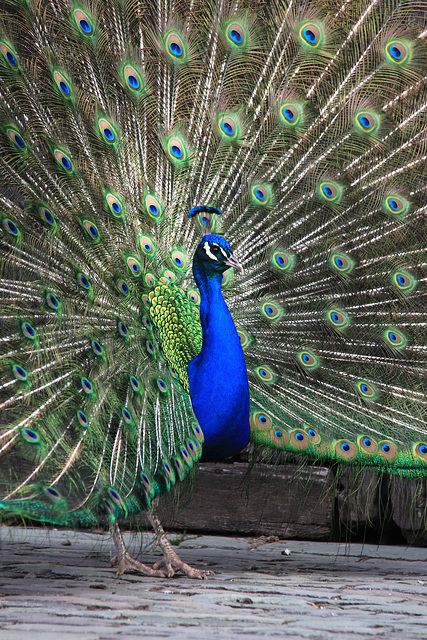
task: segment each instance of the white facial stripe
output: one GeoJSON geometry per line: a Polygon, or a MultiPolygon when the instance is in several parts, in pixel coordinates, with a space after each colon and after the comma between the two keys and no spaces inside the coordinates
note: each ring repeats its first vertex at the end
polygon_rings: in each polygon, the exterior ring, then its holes
{"type": "Polygon", "coordinates": [[[218,260],[217,256],[216,256],[211,252],[209,244],[206,240],[204,244],[204,249],[207,255],[212,259],[217,261],[218,260]]]}
{"type": "Polygon", "coordinates": [[[221,252],[226,260],[228,259],[228,257],[226,253],[222,248],[223,247],[219,247],[221,252]]]}

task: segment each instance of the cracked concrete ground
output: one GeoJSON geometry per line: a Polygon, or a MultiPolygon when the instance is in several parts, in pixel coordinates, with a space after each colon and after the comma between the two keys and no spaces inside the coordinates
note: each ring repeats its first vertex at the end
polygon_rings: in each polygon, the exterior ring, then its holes
{"type": "MultiPolygon", "coordinates": [[[[192,581],[179,575],[171,579],[156,579],[127,574],[118,579],[109,564],[113,548],[110,534],[0,527],[0,640],[106,640],[112,638],[168,638],[192,640],[255,638],[281,638],[327,640],[367,639],[380,638],[407,640],[427,638],[427,549],[406,547],[290,541],[252,540],[241,538],[211,536],[187,537],[176,548],[183,560],[199,568],[215,570],[215,575],[204,581],[192,581]]],[[[153,548],[153,536],[126,534],[125,539],[134,555],[148,563],[159,559],[153,548]]],[[[169,539],[181,540],[172,534],[169,539]]]]}

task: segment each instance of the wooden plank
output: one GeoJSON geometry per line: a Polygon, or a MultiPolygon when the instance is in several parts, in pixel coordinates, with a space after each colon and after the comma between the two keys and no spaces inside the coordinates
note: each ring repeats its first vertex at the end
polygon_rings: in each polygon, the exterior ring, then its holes
{"type": "Polygon", "coordinates": [[[318,467],[306,467],[302,469],[293,465],[274,466],[263,464],[257,464],[248,475],[248,465],[243,463],[226,464],[222,463],[202,463],[197,479],[194,499],[172,519],[164,520],[165,526],[177,529],[196,531],[225,532],[232,534],[261,535],[275,535],[285,539],[294,537],[317,540],[330,539],[333,526],[332,510],[334,497],[332,489],[333,477],[329,469],[318,467]]]}

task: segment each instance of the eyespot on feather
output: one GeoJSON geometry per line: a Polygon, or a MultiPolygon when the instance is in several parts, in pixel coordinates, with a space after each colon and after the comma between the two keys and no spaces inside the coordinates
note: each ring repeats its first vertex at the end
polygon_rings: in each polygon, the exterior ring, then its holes
{"type": "Polygon", "coordinates": [[[123,419],[126,424],[131,425],[133,422],[132,417],[129,411],[126,407],[123,407],[121,411],[121,414],[123,419]]]}
{"type": "Polygon", "coordinates": [[[20,237],[21,234],[19,228],[15,222],[9,218],[4,218],[2,221],[2,226],[5,232],[16,239],[20,237]]]}
{"type": "Polygon", "coordinates": [[[155,490],[153,486],[153,482],[150,475],[147,471],[143,470],[140,474],[140,479],[144,488],[147,493],[147,495],[150,499],[154,497],[155,495],[155,490]]]}
{"type": "Polygon", "coordinates": [[[228,44],[233,48],[238,49],[242,49],[247,45],[248,41],[248,37],[246,31],[242,25],[237,22],[232,22],[227,25],[225,31],[228,44]]]}
{"type": "Polygon", "coordinates": [[[331,325],[335,328],[339,329],[343,329],[350,325],[350,319],[348,315],[343,311],[336,308],[330,308],[326,313],[326,318],[331,325]]]}
{"type": "Polygon", "coordinates": [[[9,138],[13,144],[15,148],[22,152],[27,150],[27,147],[21,134],[16,130],[12,128],[6,128],[6,132],[9,138]]]}
{"type": "Polygon", "coordinates": [[[28,428],[25,428],[21,430],[21,435],[25,441],[30,443],[31,444],[39,444],[40,442],[40,437],[38,433],[33,430],[28,428]]]}
{"type": "Polygon", "coordinates": [[[186,447],[181,447],[181,452],[183,456],[183,460],[184,460],[187,466],[187,467],[191,469],[193,466],[193,460],[188,451],[186,447]]]}
{"type": "Polygon", "coordinates": [[[185,473],[185,469],[183,461],[177,456],[174,459],[174,464],[176,471],[178,474],[180,480],[184,479],[185,473]]]}
{"type": "Polygon", "coordinates": [[[364,380],[357,381],[355,386],[360,396],[369,400],[375,400],[379,398],[379,393],[375,386],[371,383],[364,380]]]}
{"type": "Polygon", "coordinates": [[[141,236],[139,239],[140,246],[143,252],[146,256],[153,257],[156,253],[156,246],[153,241],[149,236],[141,236]]]}
{"type": "Polygon", "coordinates": [[[142,94],[144,90],[144,86],[141,74],[130,64],[128,63],[124,65],[122,71],[122,75],[126,88],[134,94],[138,96],[142,94]]]}
{"type": "Polygon", "coordinates": [[[27,338],[32,341],[36,341],[37,339],[37,333],[34,327],[28,322],[24,321],[21,325],[21,330],[23,335],[27,338]]]}
{"type": "Polygon", "coordinates": [[[130,291],[129,287],[127,283],[123,278],[119,277],[115,279],[115,285],[118,292],[122,294],[124,297],[128,297],[130,295],[130,291]]]}
{"type": "Polygon", "coordinates": [[[256,205],[264,207],[271,205],[272,201],[272,186],[267,183],[253,184],[251,188],[251,194],[252,202],[256,205]]]}
{"type": "Polygon", "coordinates": [[[88,428],[89,426],[89,420],[86,414],[81,410],[77,410],[76,412],[76,416],[79,423],[82,428],[88,428]]]}
{"type": "Polygon", "coordinates": [[[261,186],[257,186],[255,185],[252,189],[252,193],[256,202],[263,204],[266,202],[267,198],[267,194],[265,189],[261,186]]]}
{"type": "Polygon", "coordinates": [[[70,81],[60,72],[55,70],[53,73],[53,78],[56,86],[61,96],[68,100],[72,98],[72,91],[70,81]]]}
{"type": "Polygon", "coordinates": [[[303,45],[311,49],[316,48],[320,45],[323,39],[323,34],[320,25],[316,25],[316,23],[308,22],[303,24],[300,28],[299,32],[299,36],[303,45]]]}
{"type": "Polygon", "coordinates": [[[357,448],[355,444],[346,440],[339,440],[335,445],[335,451],[338,456],[339,457],[346,460],[350,460],[354,459],[357,455],[357,448]]]}
{"type": "Polygon", "coordinates": [[[71,174],[75,171],[71,160],[69,156],[59,149],[54,149],[54,156],[59,166],[67,172],[65,173],[71,174]]]}
{"type": "Polygon", "coordinates": [[[234,270],[230,269],[222,273],[221,282],[222,287],[226,287],[230,284],[233,279],[233,271],[234,270]]]}
{"type": "Polygon", "coordinates": [[[388,327],[383,333],[383,337],[386,343],[395,349],[402,349],[408,345],[408,340],[404,334],[396,328],[392,327],[388,327]]]}
{"type": "Polygon", "coordinates": [[[123,503],[121,498],[120,497],[120,496],[114,489],[110,488],[108,490],[108,494],[109,496],[117,506],[123,508],[123,503]]]}
{"type": "Polygon", "coordinates": [[[383,203],[383,207],[386,212],[389,213],[398,218],[402,218],[408,213],[411,203],[405,198],[399,195],[395,194],[390,194],[384,199],[383,203]]]}
{"type": "Polygon", "coordinates": [[[416,456],[420,458],[424,461],[427,462],[427,444],[425,443],[417,443],[414,448],[414,452],[416,456]]]}
{"type": "Polygon", "coordinates": [[[269,431],[269,438],[271,443],[280,447],[283,447],[289,441],[289,436],[287,432],[281,428],[273,426],[269,431]]]}
{"type": "Polygon", "coordinates": [[[59,315],[61,312],[62,308],[61,303],[59,299],[56,295],[51,292],[47,292],[46,295],[46,301],[47,305],[59,315]]]}
{"type": "Polygon", "coordinates": [[[163,274],[163,276],[160,280],[163,284],[167,284],[169,283],[173,284],[176,280],[176,275],[170,270],[165,270],[163,274]]]}
{"type": "Polygon", "coordinates": [[[376,442],[369,436],[363,436],[363,435],[358,438],[358,444],[361,450],[366,453],[371,454],[375,454],[377,451],[378,446],[376,442]]]}
{"type": "Polygon", "coordinates": [[[91,343],[91,347],[94,354],[98,357],[104,358],[105,356],[105,352],[101,344],[96,340],[92,340],[91,343]]]}
{"type": "Polygon", "coordinates": [[[329,202],[338,203],[342,196],[343,190],[342,186],[335,182],[331,181],[322,181],[319,185],[318,192],[321,198],[329,202]]]}
{"type": "Polygon", "coordinates": [[[312,370],[318,368],[320,364],[319,360],[315,354],[308,350],[302,350],[296,354],[297,359],[298,363],[306,369],[310,369],[312,370]]]}
{"type": "Polygon", "coordinates": [[[93,385],[89,379],[85,377],[80,377],[80,383],[81,387],[83,390],[87,395],[93,395],[94,393],[94,389],[93,385]]]}
{"type": "Polygon", "coordinates": [[[116,145],[118,141],[118,137],[115,129],[111,123],[107,119],[103,118],[98,118],[98,128],[101,134],[103,140],[109,145],[116,145]]]}
{"type": "Polygon", "coordinates": [[[121,201],[118,197],[111,193],[105,193],[105,197],[107,205],[109,211],[115,219],[124,219],[124,213],[123,206],[121,201]]]}
{"type": "Polygon", "coordinates": [[[204,435],[202,430],[200,426],[197,422],[192,422],[191,426],[197,440],[202,444],[203,444],[204,440],[204,435]]]}
{"type": "Polygon", "coordinates": [[[408,273],[404,271],[399,270],[392,273],[392,282],[396,288],[400,291],[404,293],[408,293],[416,287],[418,283],[414,277],[408,273]]]}
{"type": "Polygon", "coordinates": [[[109,501],[104,499],[102,502],[103,505],[105,509],[110,515],[115,516],[116,514],[115,508],[114,507],[109,501]]]}
{"type": "Polygon", "coordinates": [[[354,261],[347,255],[342,253],[333,253],[330,257],[329,261],[331,266],[333,270],[339,273],[347,275],[351,273],[355,265],[354,261]]]}
{"type": "Polygon", "coordinates": [[[308,425],[306,425],[303,427],[306,432],[310,438],[310,442],[315,445],[320,444],[321,440],[321,437],[319,433],[314,429],[308,425]]]}
{"type": "Polygon", "coordinates": [[[142,322],[145,327],[150,330],[152,329],[152,325],[150,319],[148,318],[149,317],[144,315],[142,318],[142,322]]]}
{"type": "Polygon", "coordinates": [[[100,242],[100,235],[97,226],[90,220],[81,218],[81,222],[82,226],[88,237],[96,244],[100,242]]]}
{"type": "Polygon", "coordinates": [[[167,33],[164,39],[165,45],[165,49],[170,58],[176,63],[181,63],[185,61],[187,57],[188,52],[187,47],[183,38],[175,31],[170,31],[172,32],[167,33]]]}
{"type": "Polygon", "coordinates": [[[223,139],[232,141],[237,139],[240,135],[240,124],[237,116],[229,114],[224,114],[219,116],[218,121],[218,125],[219,131],[223,139]]]}
{"type": "Polygon", "coordinates": [[[148,194],[145,198],[145,204],[148,215],[154,220],[158,220],[162,217],[163,213],[163,207],[159,200],[152,195],[148,194]]]}
{"type": "Polygon", "coordinates": [[[0,52],[4,61],[9,67],[15,71],[19,69],[19,60],[17,55],[14,49],[9,44],[4,41],[0,41],[0,52]]]}
{"type": "Polygon", "coordinates": [[[21,366],[17,364],[13,364],[15,365],[12,365],[12,373],[16,380],[20,381],[21,382],[26,382],[28,379],[28,374],[26,370],[21,366]]]}
{"type": "Polygon", "coordinates": [[[197,460],[199,456],[198,448],[196,448],[196,443],[189,439],[186,441],[187,449],[193,459],[193,460],[197,460]]]}
{"type": "Polygon", "coordinates": [[[209,212],[201,211],[197,216],[198,225],[204,234],[213,232],[216,226],[216,217],[209,212]]]}
{"type": "Polygon", "coordinates": [[[251,341],[248,333],[244,330],[240,328],[237,328],[237,331],[242,349],[244,349],[249,345],[251,341]]]}
{"type": "Polygon", "coordinates": [[[79,31],[82,35],[89,38],[93,37],[95,30],[94,24],[89,14],[84,11],[80,9],[74,9],[74,18],[79,31]]]}
{"type": "Polygon", "coordinates": [[[303,430],[296,429],[290,432],[289,437],[289,445],[296,449],[301,450],[305,449],[310,446],[311,442],[309,437],[307,433],[303,430]]]}
{"type": "Polygon", "coordinates": [[[150,273],[146,273],[145,276],[145,280],[146,284],[150,287],[153,287],[155,284],[155,280],[154,276],[150,273]]]}
{"type": "Polygon", "coordinates": [[[281,317],[282,313],[282,309],[275,303],[271,302],[264,302],[261,308],[262,315],[269,320],[273,321],[277,321],[281,317]]]}
{"type": "Polygon", "coordinates": [[[252,428],[265,430],[269,430],[272,426],[272,420],[270,416],[266,413],[261,411],[257,411],[250,414],[250,423],[252,428]]]}
{"type": "Polygon", "coordinates": [[[63,498],[62,498],[61,494],[52,487],[43,487],[42,490],[45,495],[51,500],[56,503],[57,503],[61,502],[63,498]]]}
{"type": "Polygon", "coordinates": [[[132,390],[136,393],[141,393],[141,386],[139,381],[137,377],[132,375],[129,376],[129,380],[132,390]]]}
{"type": "Polygon", "coordinates": [[[282,272],[287,272],[291,271],[295,263],[295,255],[289,252],[281,250],[276,250],[273,254],[271,260],[273,267],[278,270],[282,272]]]}
{"type": "Polygon", "coordinates": [[[254,371],[261,380],[266,383],[272,383],[274,380],[274,375],[272,371],[267,367],[263,365],[256,367],[254,371]]]}
{"type": "Polygon", "coordinates": [[[284,102],[280,107],[280,113],[281,123],[287,126],[294,127],[301,123],[302,117],[302,108],[299,104],[288,102],[284,102]]]}
{"type": "Polygon", "coordinates": [[[166,384],[164,380],[160,378],[159,377],[156,381],[156,384],[158,389],[162,394],[166,394],[168,393],[168,389],[166,384]]]}
{"type": "Polygon", "coordinates": [[[179,165],[185,163],[188,159],[188,151],[187,147],[182,138],[176,135],[169,137],[166,141],[166,150],[168,155],[170,159],[174,164],[179,165]]]}
{"type": "Polygon", "coordinates": [[[38,207],[38,212],[40,219],[44,222],[45,222],[50,226],[54,226],[56,223],[56,221],[49,209],[43,206],[39,206],[41,207],[38,207]]]}
{"type": "Polygon", "coordinates": [[[117,328],[119,335],[123,338],[127,340],[129,336],[129,332],[126,325],[119,319],[117,323],[117,328]]]}
{"type": "Polygon", "coordinates": [[[171,485],[174,485],[176,481],[176,477],[172,466],[169,460],[163,459],[161,463],[163,472],[166,478],[171,485]]]}
{"type": "Polygon", "coordinates": [[[198,291],[196,290],[189,290],[187,294],[189,301],[196,305],[200,304],[200,295],[198,291]]]}
{"type": "Polygon", "coordinates": [[[395,444],[389,441],[383,441],[378,443],[378,448],[377,453],[383,458],[388,461],[394,460],[397,455],[397,448],[395,444]]]}
{"type": "Polygon", "coordinates": [[[379,122],[377,115],[367,111],[363,111],[356,114],[355,122],[359,131],[367,133],[373,133],[378,127],[379,122]]]}
{"type": "Polygon", "coordinates": [[[127,256],[126,261],[127,265],[130,272],[134,277],[140,277],[141,273],[141,265],[137,258],[133,256],[127,256]]]}
{"type": "Polygon", "coordinates": [[[396,65],[403,65],[409,61],[410,57],[410,45],[401,40],[392,40],[386,44],[385,51],[387,61],[388,61],[396,65]]]}
{"type": "Polygon", "coordinates": [[[182,251],[176,250],[174,251],[173,251],[171,256],[172,262],[175,268],[181,271],[185,270],[187,263],[187,259],[185,255],[182,251]]]}

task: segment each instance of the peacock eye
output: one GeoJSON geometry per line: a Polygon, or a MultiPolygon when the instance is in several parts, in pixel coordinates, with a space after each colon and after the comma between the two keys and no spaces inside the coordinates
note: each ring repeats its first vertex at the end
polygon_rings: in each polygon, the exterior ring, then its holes
{"type": "Polygon", "coordinates": [[[218,246],[214,246],[211,248],[211,252],[215,255],[218,255],[220,252],[220,248],[218,246]]]}

